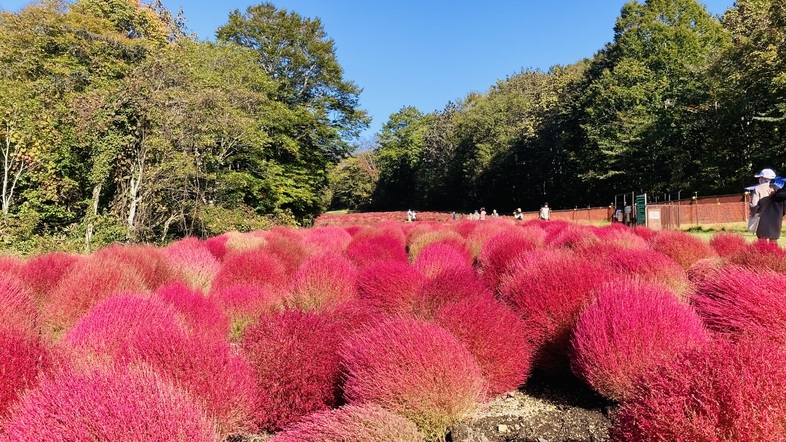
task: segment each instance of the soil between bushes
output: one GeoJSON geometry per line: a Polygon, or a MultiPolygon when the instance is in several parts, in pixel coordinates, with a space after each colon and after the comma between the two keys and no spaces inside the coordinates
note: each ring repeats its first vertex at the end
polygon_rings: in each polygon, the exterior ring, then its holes
{"type": "Polygon", "coordinates": [[[609,428],[611,424],[608,413],[614,408],[615,404],[598,395],[577,379],[568,377],[560,379],[554,379],[535,375],[518,391],[510,392],[492,401],[472,416],[452,428],[446,440],[453,442],[594,442],[609,441],[609,428]]]}

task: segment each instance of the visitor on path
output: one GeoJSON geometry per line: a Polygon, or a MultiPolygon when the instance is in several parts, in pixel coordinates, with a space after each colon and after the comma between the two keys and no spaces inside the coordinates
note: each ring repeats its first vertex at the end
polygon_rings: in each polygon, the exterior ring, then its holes
{"type": "Polygon", "coordinates": [[[493,218],[499,218],[499,215],[496,209],[493,209],[491,216],[493,218]]]}
{"type": "Polygon", "coordinates": [[[452,220],[456,221],[457,219],[458,221],[458,217],[456,212],[454,210],[452,213],[452,220]]]}
{"type": "Polygon", "coordinates": [[[410,209],[407,212],[407,221],[410,222],[416,220],[416,215],[414,211],[410,209]]]}
{"type": "Polygon", "coordinates": [[[542,220],[549,220],[550,218],[550,210],[548,206],[548,205],[547,201],[541,208],[539,214],[539,218],[542,220]]]}
{"type": "Polygon", "coordinates": [[[486,212],[484,207],[481,207],[479,216],[479,220],[483,221],[484,220],[486,219],[486,212]]]}
{"type": "Polygon", "coordinates": [[[514,213],[514,218],[517,220],[523,220],[523,214],[521,208],[517,208],[515,212],[514,213]]]}
{"type": "Polygon", "coordinates": [[[776,179],[776,173],[771,169],[764,169],[754,176],[759,179],[759,184],[751,190],[750,217],[759,217],[758,226],[755,231],[757,238],[763,240],[777,242],[780,236],[784,214],[786,195],[780,194],[776,196],[776,187],[772,185],[772,181],[776,179]]]}

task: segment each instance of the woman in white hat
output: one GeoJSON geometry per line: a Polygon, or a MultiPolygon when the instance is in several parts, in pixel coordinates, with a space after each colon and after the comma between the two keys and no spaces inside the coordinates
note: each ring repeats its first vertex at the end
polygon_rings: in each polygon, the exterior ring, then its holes
{"type": "Polygon", "coordinates": [[[771,197],[775,190],[772,186],[772,182],[776,177],[776,173],[771,169],[764,169],[754,176],[759,178],[759,184],[752,191],[751,204],[751,217],[759,215],[760,219],[756,233],[757,238],[770,241],[777,241],[780,237],[784,212],[784,202],[771,197]]]}

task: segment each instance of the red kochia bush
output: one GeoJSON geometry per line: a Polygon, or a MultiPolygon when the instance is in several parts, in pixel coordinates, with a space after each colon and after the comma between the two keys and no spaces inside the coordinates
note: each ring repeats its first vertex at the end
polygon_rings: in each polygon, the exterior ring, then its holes
{"type": "Polygon", "coordinates": [[[520,254],[539,248],[545,241],[545,230],[532,226],[525,228],[511,228],[490,238],[484,243],[478,256],[479,270],[484,280],[495,291],[502,277],[507,271],[508,264],[520,254]]]}
{"type": "Polygon", "coordinates": [[[5,328],[0,330],[0,428],[4,427],[2,423],[8,416],[8,409],[17,399],[25,391],[37,385],[40,377],[47,372],[50,366],[50,356],[48,348],[37,336],[31,336],[19,330],[5,328]]]}
{"type": "Polygon", "coordinates": [[[486,399],[486,383],[474,357],[450,332],[434,324],[400,318],[383,323],[355,335],[346,342],[342,351],[345,376],[344,395],[350,404],[376,403],[415,422],[422,433],[431,440],[443,437],[448,426],[464,417],[486,399]]]}
{"type": "Polygon", "coordinates": [[[169,265],[182,282],[192,289],[208,292],[213,279],[220,269],[221,265],[217,258],[212,254],[203,241],[193,237],[189,237],[169,244],[160,251],[169,265]]]}
{"type": "Polygon", "coordinates": [[[78,255],[59,252],[53,252],[33,257],[27,261],[20,271],[19,276],[30,288],[35,299],[41,299],[47,296],[74,263],[83,258],[82,256],[78,255]]]}
{"type": "Polygon", "coordinates": [[[181,318],[189,333],[194,334],[200,334],[220,340],[225,340],[229,336],[230,328],[230,322],[228,317],[223,311],[221,306],[215,298],[208,298],[201,293],[190,289],[181,283],[177,282],[159,288],[154,294],[165,303],[172,305],[181,318]]]}
{"type": "Polygon", "coordinates": [[[643,378],[631,399],[622,402],[621,407],[612,416],[613,424],[611,435],[613,441],[658,441],[681,442],[709,441],[716,442],[759,441],[783,441],[786,437],[784,433],[784,417],[786,413],[786,355],[781,344],[756,339],[735,344],[721,339],[643,378]]]}
{"type": "Polygon", "coordinates": [[[283,309],[284,299],[283,295],[268,287],[261,287],[246,285],[234,285],[219,291],[211,293],[210,297],[216,301],[231,321],[233,332],[238,329],[257,320],[261,316],[283,309]]]}
{"type": "Polygon", "coordinates": [[[329,254],[313,255],[304,262],[294,275],[290,284],[290,292],[286,299],[286,305],[293,309],[320,311],[329,310],[344,302],[356,298],[357,294],[356,282],[357,278],[357,270],[355,266],[341,255],[329,254]]]}
{"type": "Polygon", "coordinates": [[[692,264],[701,259],[717,256],[715,252],[709,244],[694,236],[682,231],[663,230],[656,233],[650,241],[650,247],[654,250],[662,253],[672,258],[685,269],[688,269],[692,264]]]}
{"type": "Polygon", "coordinates": [[[102,369],[85,372],[66,371],[44,381],[21,400],[5,427],[5,441],[99,441],[114,442],[137,441],[219,442],[214,427],[206,417],[204,411],[184,392],[171,385],[149,370],[102,369]]]}
{"type": "Polygon", "coordinates": [[[14,276],[6,275],[0,279],[0,330],[16,330],[30,336],[36,336],[40,334],[39,315],[33,300],[31,292],[25,284],[14,276]]]}
{"type": "Polygon", "coordinates": [[[324,315],[294,311],[286,311],[279,314],[262,317],[259,323],[245,329],[241,342],[242,351],[254,369],[259,397],[256,418],[258,429],[266,431],[277,431],[311,413],[332,408],[338,404],[339,362],[337,353],[342,334],[337,324],[324,315]]]}
{"type": "Polygon", "coordinates": [[[46,331],[56,337],[59,333],[68,328],[95,304],[115,294],[145,291],[146,286],[133,269],[111,258],[101,258],[94,255],[79,261],[71,266],[68,273],[62,278],[50,295],[44,301],[42,313],[46,327],[46,331]]]}
{"type": "Polygon", "coordinates": [[[490,293],[486,295],[465,299],[443,306],[436,315],[436,322],[457,337],[475,357],[489,385],[489,394],[497,394],[514,390],[526,382],[530,372],[530,366],[534,348],[526,334],[524,321],[509,308],[495,299],[490,293]]]}
{"type": "Polygon", "coordinates": [[[176,279],[176,274],[170,267],[159,249],[154,246],[147,244],[136,244],[134,245],[114,245],[99,250],[94,254],[94,258],[99,260],[108,259],[112,259],[120,263],[138,275],[144,283],[147,289],[153,290],[176,279]]]}
{"type": "Polygon", "coordinates": [[[750,269],[733,266],[727,266],[716,273],[713,278],[705,278],[697,285],[695,294],[691,300],[698,313],[711,330],[734,337],[748,334],[756,336],[760,339],[786,343],[786,303],[782,297],[786,286],[786,275],[771,271],[750,269]]]}
{"type": "Polygon", "coordinates": [[[463,299],[482,297],[493,294],[471,267],[454,267],[446,269],[427,279],[421,288],[413,305],[412,310],[413,317],[428,320],[432,318],[443,305],[463,299]]]}
{"type": "Polygon", "coordinates": [[[733,232],[716,232],[708,242],[711,247],[719,256],[728,258],[746,249],[747,243],[745,239],[741,234],[733,232]]]}
{"type": "Polygon", "coordinates": [[[464,246],[448,242],[439,241],[431,243],[423,247],[413,262],[413,267],[417,269],[426,277],[433,277],[445,270],[452,269],[465,269],[473,271],[473,258],[469,251],[464,246]]]}
{"type": "Polygon", "coordinates": [[[374,442],[385,441],[408,442],[420,442],[425,441],[414,423],[377,405],[371,403],[359,405],[347,405],[337,409],[314,413],[274,436],[270,442],[374,442]]]}
{"type": "Polygon", "coordinates": [[[685,351],[704,345],[707,339],[707,334],[698,316],[685,304],[678,301],[673,293],[664,288],[635,280],[629,280],[605,287],[582,313],[577,321],[571,343],[571,360],[573,371],[599,393],[611,399],[620,400],[630,397],[637,379],[644,374],[685,351]]]}
{"type": "Polygon", "coordinates": [[[426,278],[416,269],[404,262],[390,261],[385,261],[360,269],[358,276],[358,295],[361,300],[380,312],[391,316],[402,315],[412,315],[421,287],[426,283],[426,278]]]}
{"type": "Polygon", "coordinates": [[[236,285],[245,285],[267,289],[281,293],[285,292],[287,285],[287,277],[285,267],[269,254],[261,250],[251,250],[242,252],[234,252],[226,256],[219,271],[212,282],[211,293],[215,293],[236,285]]]}
{"type": "Polygon", "coordinates": [[[647,249],[627,249],[616,247],[603,251],[596,249],[584,254],[585,258],[601,262],[625,276],[639,277],[644,280],[662,285],[670,289],[682,300],[687,300],[691,290],[691,286],[685,269],[670,257],[662,253],[647,249]]]}
{"type": "Polygon", "coordinates": [[[571,333],[579,314],[594,295],[607,281],[612,280],[615,276],[608,267],[596,262],[582,258],[569,251],[555,250],[538,250],[521,255],[511,264],[509,273],[504,277],[500,286],[500,298],[514,309],[527,323],[528,333],[539,345],[534,364],[546,373],[559,374],[569,373],[569,361],[567,355],[571,333]]]}
{"type": "Polygon", "coordinates": [[[303,243],[305,247],[311,250],[315,253],[343,253],[352,240],[352,236],[344,228],[332,226],[327,226],[308,229],[304,238],[303,243]]]}
{"type": "Polygon", "coordinates": [[[353,239],[348,246],[346,253],[349,259],[361,268],[376,263],[391,261],[399,263],[408,263],[408,256],[406,252],[405,245],[400,239],[391,235],[379,234],[371,236],[357,234],[353,239]]]}
{"type": "Polygon", "coordinates": [[[745,248],[728,258],[731,263],[749,267],[769,269],[786,274],[786,251],[776,243],[761,240],[757,240],[745,246],[745,248]]]}
{"type": "Polygon", "coordinates": [[[115,364],[126,365],[143,363],[152,367],[165,378],[173,381],[201,403],[217,425],[217,431],[223,436],[240,431],[247,431],[253,428],[254,392],[254,381],[250,365],[240,357],[234,354],[226,341],[199,335],[188,335],[173,307],[155,298],[147,299],[131,296],[115,296],[96,306],[66,335],[64,341],[72,350],[72,359],[80,365],[91,365],[91,361],[103,359],[115,364]]]}

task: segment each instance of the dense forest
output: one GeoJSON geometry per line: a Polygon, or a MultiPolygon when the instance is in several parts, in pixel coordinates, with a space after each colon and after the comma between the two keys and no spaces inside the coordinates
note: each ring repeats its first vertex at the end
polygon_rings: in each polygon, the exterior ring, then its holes
{"type": "Polygon", "coordinates": [[[335,55],[334,41],[325,33],[319,18],[306,18],[268,2],[231,12],[213,41],[199,41],[187,31],[183,14],[170,12],[158,1],[147,4],[137,0],[41,0],[16,13],[0,11],[0,132],[2,178],[0,241],[19,250],[60,246],[88,249],[114,241],[164,242],[188,235],[204,237],[232,229],[253,230],[276,224],[307,224],[327,208],[371,210],[462,210],[486,205],[504,212],[519,207],[532,210],[547,200],[555,208],[608,204],[615,194],[626,192],[719,194],[740,192],[756,169],[786,167],[786,6],[781,0],[740,0],[722,17],[711,16],[697,0],[650,0],[625,3],[614,26],[615,38],[591,57],[572,65],[521,71],[428,115],[406,104],[386,122],[374,141],[360,146],[357,138],[370,121],[358,103],[363,86],[346,79],[335,55]]]}

